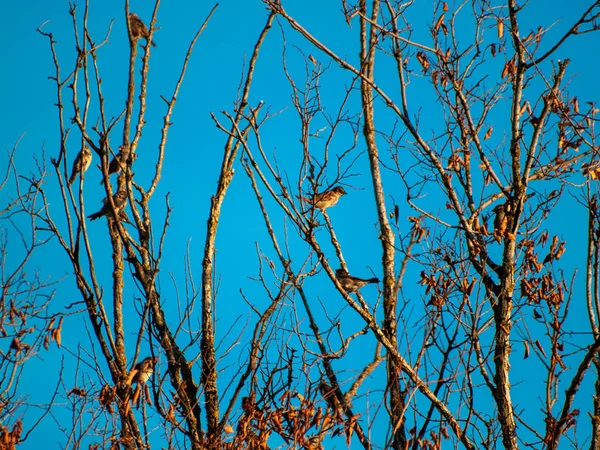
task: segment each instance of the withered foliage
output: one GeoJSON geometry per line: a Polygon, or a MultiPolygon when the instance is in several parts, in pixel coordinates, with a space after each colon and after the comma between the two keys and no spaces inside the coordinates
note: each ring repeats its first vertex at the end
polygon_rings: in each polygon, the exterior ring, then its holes
{"type": "MultiPolygon", "coordinates": [[[[301,20],[288,0],[263,0],[265,16],[248,51],[234,106],[213,112],[205,126],[216,126],[222,139],[212,192],[186,191],[184,212],[202,210],[198,216],[172,216],[171,197],[156,198],[163,171],[178,154],[169,147],[171,119],[193,50],[210,22],[216,7],[206,13],[184,55],[174,86],[149,94],[153,39],[180,31],[159,20],[158,7],[133,16],[128,3],[103,40],[96,42],[84,14],[71,5],[76,61],[61,60],[56,36],[42,28],[54,62],[60,148],[50,157],[54,177],[50,187],[31,179],[31,191],[44,206],[27,210],[38,226],[55,239],[72,270],[68,280],[78,291],[81,310],[72,314],[89,329],[89,345],[70,355],[80,366],[61,392],[72,411],[67,445],[95,448],[296,449],[358,448],[429,449],[557,448],[568,443],[575,448],[600,447],[600,299],[599,288],[600,208],[597,201],[600,160],[596,127],[599,112],[592,93],[579,90],[571,77],[581,53],[570,55],[572,42],[593,42],[599,32],[600,4],[590,0],[564,23],[531,23],[539,4],[480,0],[455,4],[433,0],[429,9],[414,1],[339,1],[337,16],[325,17],[327,26],[339,19],[335,39],[301,20]],[[232,261],[217,259],[229,190],[237,181],[244,192],[244,216],[234,215],[236,229],[257,229],[255,272],[240,270],[245,241],[232,261]],[[186,254],[184,277],[169,274],[163,261],[172,219],[206,223],[201,255],[186,254]],[[100,81],[109,75],[121,81],[124,111],[111,110],[100,81]],[[129,48],[126,70],[100,64],[107,42],[129,48]],[[279,66],[269,64],[269,89],[261,92],[255,81],[265,53],[277,47],[279,66]],[[78,153],[88,147],[95,162],[86,170],[74,166],[78,153]],[[160,133],[146,133],[149,112],[162,115],[160,133]],[[339,276],[361,274],[361,290],[339,276]],[[569,218],[576,209],[587,214],[587,222],[569,218]],[[202,263],[198,279],[193,272],[192,256],[202,263]],[[142,361],[152,361],[152,370],[139,370],[142,361]],[[581,237],[587,240],[587,255],[581,249],[581,237]],[[535,402],[537,414],[523,411],[535,402]],[[568,228],[554,217],[568,217],[568,228]]],[[[2,332],[10,365],[22,362],[40,350],[64,346],[69,321],[57,316],[31,326],[33,311],[14,294],[3,296],[2,332]]],[[[1,430],[7,445],[19,445],[21,421],[1,430]]]]}

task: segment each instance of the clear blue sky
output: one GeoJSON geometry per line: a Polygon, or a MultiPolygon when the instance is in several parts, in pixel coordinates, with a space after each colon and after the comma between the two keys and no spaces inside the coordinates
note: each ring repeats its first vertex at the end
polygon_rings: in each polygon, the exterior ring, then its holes
{"type": "MultiPolygon", "coordinates": [[[[164,217],[164,195],[169,192],[173,212],[161,274],[163,300],[171,304],[176,315],[175,294],[169,274],[175,279],[182,294],[184,261],[187,243],[191,240],[192,267],[199,281],[208,205],[215,188],[225,138],[210,119],[210,111],[225,121],[219,110],[232,110],[243,66],[266,19],[267,11],[259,0],[223,1],[196,46],[173,116],[161,186],[153,200],[155,218],[164,217]]],[[[55,75],[47,39],[36,33],[36,28],[48,20],[43,31],[54,33],[64,76],[72,69],[74,48],[68,2],[35,0],[30,2],[1,2],[0,15],[7,19],[0,32],[3,67],[0,77],[2,87],[0,149],[5,155],[25,132],[18,150],[17,163],[25,172],[44,149],[46,161],[58,155],[58,141],[55,86],[47,77],[55,75]]],[[[238,165],[220,222],[216,271],[221,280],[218,305],[220,338],[238,316],[243,324],[249,314],[238,290],[242,289],[262,309],[267,300],[257,283],[245,277],[257,275],[256,241],[264,252],[274,257],[242,168],[238,165]]],[[[189,42],[213,5],[205,2],[164,2],[160,9],[151,62],[147,120],[135,172],[143,176],[152,169],[165,107],[159,95],[171,95],[189,42]]],[[[282,35],[276,24],[263,48],[250,101],[252,105],[263,99],[272,112],[282,111],[265,130],[262,142],[269,151],[276,150],[283,167],[295,168],[299,162],[300,136],[297,117],[290,104],[290,90],[282,71],[282,35]]],[[[363,153],[355,169],[354,189],[330,213],[351,270],[358,276],[381,276],[381,258],[367,157],[363,153]]],[[[128,47],[122,2],[110,0],[92,3],[89,26],[95,41],[100,43],[114,18],[109,41],[102,50],[100,64],[109,116],[118,116],[125,103],[128,47]]],[[[344,22],[337,2],[299,1],[284,3],[288,11],[338,53],[355,62],[358,51],[344,22]]],[[[595,56],[600,41],[598,35],[574,40],[556,58],[570,58],[571,92],[585,101],[600,102],[597,80],[600,64],[595,56]]],[[[576,2],[538,0],[530,2],[530,15],[523,16],[523,36],[539,25],[551,25],[555,11],[565,9],[564,17],[551,32],[560,32],[580,12],[576,2]]],[[[46,394],[57,381],[61,354],[69,365],[74,360],[65,350],[53,350],[34,362],[34,371],[45,373],[44,380],[30,384],[34,373],[27,371],[24,386],[30,386],[35,403],[47,400],[46,394]]],[[[573,223],[585,222],[584,212],[572,201],[568,217],[555,217],[555,230],[569,241],[567,270],[582,265],[582,240],[569,232],[573,223]]],[[[30,264],[54,279],[73,274],[67,260],[55,244],[39,256],[30,264]]],[[[307,291],[324,302],[342,306],[342,300],[325,279],[318,278],[307,285],[307,291]]],[[[86,210],[93,213],[104,196],[97,170],[86,177],[86,210]]],[[[67,319],[63,340],[65,347],[76,353],[78,344],[89,348],[88,333],[67,319]]],[[[25,448],[40,448],[41,443],[65,442],[50,420],[32,435],[25,448]]],[[[325,92],[325,100],[337,104],[348,81],[334,66],[323,82],[338,87],[325,92]]],[[[104,220],[90,223],[99,265],[110,259],[110,254],[101,255],[101,247],[109,243],[104,220]]],[[[59,311],[78,298],[72,278],[68,278],[59,285],[54,306],[59,311]]],[[[293,45],[303,42],[286,27],[291,70],[300,70],[302,62],[293,45]]],[[[149,2],[132,2],[129,8],[149,23],[152,11],[149,2]]],[[[408,280],[405,296],[418,298],[421,289],[411,292],[417,282],[408,280]]],[[[346,311],[347,330],[355,330],[362,325],[346,311]]],[[[57,195],[56,182],[49,166],[48,191],[57,195]]],[[[405,195],[400,184],[389,192],[400,203],[405,195]]],[[[430,2],[423,2],[422,13],[426,22],[431,18],[430,2]]],[[[434,117],[424,117],[422,126],[435,128],[434,117]]],[[[366,297],[375,301],[376,288],[365,288],[366,297]]],[[[342,153],[349,144],[341,136],[337,152],[342,153]]],[[[303,50],[323,59],[317,51],[302,43],[303,50]]],[[[299,255],[305,255],[307,249],[293,239],[299,255]]],[[[433,105],[434,98],[423,97],[424,108],[433,105]]],[[[532,409],[538,412],[540,404],[532,397],[532,409]]],[[[74,132],[71,149],[76,148],[78,136],[74,132]]],[[[384,117],[378,126],[391,126],[384,117]]],[[[104,273],[107,291],[110,271],[104,273]]],[[[387,77],[383,70],[379,74],[384,84],[387,77]]],[[[284,226],[279,215],[275,214],[279,227],[284,226]]],[[[78,8],[79,19],[84,9],[82,4],[78,8]]],[[[494,127],[508,129],[504,122],[494,127]]],[[[74,383],[66,380],[66,390],[74,383]]],[[[316,140],[314,149],[323,144],[316,140]]]]}

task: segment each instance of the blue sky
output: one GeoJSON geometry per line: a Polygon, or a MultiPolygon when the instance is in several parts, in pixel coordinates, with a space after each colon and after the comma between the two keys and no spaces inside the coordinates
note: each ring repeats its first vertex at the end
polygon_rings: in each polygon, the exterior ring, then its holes
{"type": "MultiPolygon", "coordinates": [[[[210,112],[226,123],[219,111],[231,111],[244,65],[268,14],[261,1],[223,1],[198,42],[173,114],[162,180],[152,204],[154,218],[159,221],[165,215],[165,196],[168,192],[173,210],[161,275],[161,293],[166,305],[172,304],[173,319],[177,316],[175,283],[183,296],[185,255],[189,244],[192,270],[199,282],[208,206],[215,189],[225,137],[214,125],[210,112]]],[[[55,85],[48,78],[54,71],[47,39],[35,32],[38,26],[47,21],[43,29],[54,34],[64,77],[73,67],[72,25],[67,2],[57,1],[3,2],[0,6],[0,16],[10,18],[0,30],[2,45],[0,55],[5,67],[0,76],[4,99],[0,104],[0,149],[6,154],[23,134],[17,153],[17,165],[28,171],[34,155],[47,161],[58,154],[58,142],[55,85]]],[[[220,219],[216,272],[220,281],[217,309],[220,338],[239,317],[242,323],[252,317],[240,295],[240,289],[261,309],[268,303],[258,283],[246,277],[258,274],[257,246],[274,259],[274,255],[243,168],[239,164],[220,219]]],[[[189,42],[213,5],[201,2],[166,2],[160,7],[151,62],[147,118],[135,173],[147,181],[153,167],[165,106],[159,95],[171,96],[189,42]]],[[[261,138],[266,149],[275,154],[294,183],[301,158],[300,133],[297,116],[290,103],[290,89],[282,70],[282,37],[277,22],[261,51],[249,104],[263,100],[271,113],[279,112],[264,128],[261,138]]],[[[358,157],[349,194],[329,213],[351,271],[360,277],[381,276],[381,254],[373,196],[364,142],[360,141],[353,155],[358,157]]],[[[125,100],[128,50],[123,3],[111,0],[91,3],[89,27],[96,43],[102,40],[114,20],[108,43],[101,50],[100,64],[109,117],[119,115],[125,100]]],[[[357,60],[356,31],[346,28],[337,2],[297,1],[285,2],[286,10],[334,51],[353,62],[357,60]]],[[[571,93],[586,101],[600,102],[596,81],[600,63],[590,55],[597,49],[598,36],[586,35],[572,41],[555,58],[570,58],[571,93]]],[[[72,270],[55,242],[29,264],[54,279],[67,277],[58,287],[53,307],[60,310],[77,299],[72,270]]],[[[550,218],[553,229],[570,244],[564,263],[567,271],[583,267],[583,233],[572,233],[573,223],[585,225],[585,212],[571,199],[565,198],[565,213],[550,218]]],[[[522,23],[523,36],[540,24],[550,26],[558,9],[565,14],[550,32],[558,35],[579,11],[572,2],[560,1],[532,1],[522,23]]],[[[24,379],[27,386],[35,372],[44,371],[44,380],[35,384],[35,402],[44,402],[46,389],[56,384],[61,355],[68,366],[74,359],[64,350],[42,353],[24,379]]],[[[334,114],[351,79],[333,64],[323,77],[323,101],[329,114],[334,114]]],[[[441,117],[433,96],[420,83],[424,82],[415,76],[409,93],[414,105],[421,106],[422,127],[435,129],[441,117]]],[[[326,64],[328,60],[284,25],[289,69],[300,78],[305,63],[296,45],[326,64]]],[[[307,292],[337,314],[344,304],[323,273],[306,283],[307,292]]],[[[99,268],[111,259],[102,249],[109,243],[104,219],[88,224],[99,268]]],[[[89,348],[89,340],[78,319],[67,319],[63,338],[65,347],[76,353],[78,344],[89,348]]],[[[294,263],[299,264],[308,252],[278,210],[272,214],[281,237],[286,225],[294,263]]],[[[95,211],[104,195],[97,169],[86,176],[86,211],[95,211]]],[[[46,422],[31,437],[27,448],[38,448],[40,442],[61,442],[65,439],[57,433],[55,424],[46,422]]],[[[392,95],[398,95],[392,65],[382,60],[377,67],[378,83],[392,95]]],[[[428,1],[415,9],[415,36],[425,38],[428,32],[417,25],[430,22],[432,11],[428,1]]],[[[56,177],[48,164],[47,188],[59,222],[60,211],[56,177]]],[[[391,198],[403,205],[405,190],[393,174],[385,173],[391,198]]],[[[442,216],[447,214],[437,192],[428,192],[424,201],[429,210],[442,216]]],[[[339,155],[353,144],[350,135],[343,133],[335,137],[331,152],[339,155]]],[[[132,2],[129,8],[149,23],[153,6],[144,2],[132,2]]],[[[347,308],[340,313],[348,334],[363,326],[347,308]]],[[[416,279],[408,281],[404,294],[408,300],[422,298],[416,279]]],[[[378,129],[390,130],[394,120],[382,109],[377,111],[378,129]]],[[[377,291],[372,285],[364,290],[366,298],[375,303],[377,291]]],[[[314,139],[310,146],[317,154],[323,150],[324,140],[314,139]]],[[[324,232],[320,238],[324,248],[333,255],[324,232]]],[[[229,345],[240,330],[240,324],[224,342],[229,345]]],[[[109,290],[109,269],[100,274],[109,290]]],[[[71,153],[77,146],[78,135],[71,136],[71,153]]],[[[360,97],[356,95],[348,105],[355,110],[360,97]]],[[[499,122],[494,128],[508,130],[507,122],[499,122]]],[[[127,293],[132,300],[136,291],[129,285],[127,293]]],[[[236,363],[237,353],[222,364],[236,363]]],[[[416,318],[422,313],[418,306],[412,309],[416,318]]],[[[83,5],[78,5],[78,18],[83,14],[83,5]]],[[[532,399],[536,413],[541,406],[532,399]]],[[[135,317],[131,301],[128,312],[135,317]]],[[[317,118],[315,128],[325,123],[317,118]]],[[[528,372],[528,361],[521,366],[528,372]]],[[[333,182],[334,170],[327,180],[333,182]]]]}

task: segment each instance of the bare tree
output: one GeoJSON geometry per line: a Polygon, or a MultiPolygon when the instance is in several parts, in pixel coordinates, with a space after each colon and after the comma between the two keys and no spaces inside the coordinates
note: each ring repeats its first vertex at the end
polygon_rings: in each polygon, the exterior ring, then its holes
{"type": "Polygon", "coordinates": [[[36,215],[41,203],[36,188],[44,181],[45,167],[37,167],[28,174],[20,173],[14,162],[18,144],[7,154],[5,171],[0,184],[0,192],[4,193],[3,204],[0,208],[0,285],[1,292],[0,311],[0,335],[2,342],[0,367],[0,448],[12,448],[26,440],[29,435],[49,413],[52,403],[58,392],[58,385],[54,392],[36,392],[31,396],[33,389],[26,377],[32,373],[30,362],[56,343],[60,348],[63,317],[50,311],[50,302],[54,297],[57,280],[47,279],[35,264],[34,254],[48,243],[48,237],[36,227],[36,215]],[[39,408],[29,408],[31,401],[38,403],[39,408]],[[24,423],[24,416],[29,417],[28,421],[24,423]]]}
{"type": "Polygon", "coordinates": [[[51,158],[57,181],[52,190],[32,181],[32,195],[40,195],[45,207],[34,215],[58,241],[73,268],[73,281],[82,297],[93,350],[74,357],[94,371],[85,390],[67,391],[76,419],[67,436],[68,445],[149,447],[159,442],[161,446],[204,449],[327,448],[346,445],[369,449],[507,448],[557,448],[561,443],[577,448],[598,448],[600,418],[598,256],[596,105],[570,93],[569,59],[556,59],[569,42],[597,37],[600,3],[591,0],[561,32],[540,23],[525,29],[521,19],[539,5],[479,0],[454,4],[433,0],[430,18],[412,1],[341,1],[337,21],[347,28],[343,54],[292,14],[284,1],[262,0],[268,10],[242,74],[236,104],[210,116],[223,135],[223,154],[216,190],[211,193],[199,286],[192,275],[190,254],[186,255],[186,286],[173,277],[180,315],[173,317],[164,309],[161,271],[172,208],[167,194],[160,212],[154,202],[165,161],[172,115],[193,49],[217,6],[210,10],[191,41],[171,95],[163,98],[148,92],[151,45],[158,44],[158,1],[147,23],[126,6],[115,26],[127,27],[130,54],[127,73],[111,74],[121,79],[126,92],[122,111],[110,110],[103,94],[101,60],[113,23],[99,43],[88,29],[88,4],[82,14],[71,6],[77,58],[69,63],[59,61],[55,37],[43,28],[54,62],[61,149],[51,158]],[[224,303],[218,294],[217,237],[223,206],[238,167],[269,240],[257,242],[257,274],[236,273],[235,284],[252,275],[266,306],[261,309],[247,291],[239,291],[248,306],[248,324],[218,332],[217,325],[224,303]],[[290,94],[270,92],[253,104],[253,83],[267,37],[281,43],[281,70],[291,94],[287,110],[274,112],[271,105],[290,94]],[[585,260],[566,262],[567,242],[552,217],[573,208],[573,197],[588,213],[588,222],[571,226],[588,239],[585,289],[575,270],[585,260]],[[162,128],[155,152],[142,136],[148,104],[164,107],[162,128]],[[106,222],[111,249],[96,245],[90,229],[106,222]],[[293,114],[298,128],[282,137],[271,132],[293,114]],[[101,178],[104,202],[91,197],[90,181],[101,178]],[[143,157],[154,162],[151,175],[134,170],[143,157]],[[596,396],[582,396],[581,389],[593,377],[596,396]],[[229,333],[245,346],[221,347],[229,333]],[[340,220],[342,208],[352,211],[352,224],[340,220]],[[99,167],[84,163],[88,148],[99,167]],[[128,313],[128,297],[135,298],[136,314],[128,313]],[[61,208],[47,198],[60,194],[61,208]],[[588,313],[585,325],[572,316],[588,313]],[[587,310],[576,301],[585,295],[587,310]],[[110,258],[110,280],[104,262],[110,258]],[[75,426],[91,416],[85,428],[75,426]],[[289,149],[283,158],[276,148],[289,149]]]}

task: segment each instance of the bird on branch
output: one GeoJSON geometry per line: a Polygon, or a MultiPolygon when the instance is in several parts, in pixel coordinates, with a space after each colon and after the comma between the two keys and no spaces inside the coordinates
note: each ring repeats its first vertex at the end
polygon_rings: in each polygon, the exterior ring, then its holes
{"type": "Polygon", "coordinates": [[[362,279],[351,275],[344,269],[341,268],[336,270],[336,277],[339,282],[345,290],[349,293],[355,293],[361,288],[368,284],[373,283],[379,283],[380,280],[376,277],[368,279],[362,279]]]}
{"type": "MultiPolygon", "coordinates": [[[[121,172],[130,160],[130,148],[128,144],[125,144],[119,147],[119,151],[113,158],[109,165],[108,171],[108,175],[121,172]]],[[[100,184],[104,184],[104,179],[102,179],[100,184]]]]}
{"type": "Polygon", "coordinates": [[[91,164],[92,158],[92,154],[89,148],[84,144],[81,150],[76,157],[73,163],[71,174],[69,180],[69,184],[73,183],[79,174],[81,174],[87,170],[91,164]]]}
{"type": "Polygon", "coordinates": [[[158,361],[158,357],[148,357],[135,365],[129,376],[129,384],[136,384],[132,399],[132,404],[139,406],[139,400],[142,389],[145,391],[145,395],[149,404],[151,404],[149,390],[146,384],[154,372],[154,368],[158,361]]]}
{"type": "Polygon", "coordinates": [[[514,240],[515,238],[514,234],[508,231],[508,215],[511,211],[511,207],[508,202],[503,204],[499,204],[491,210],[495,213],[494,224],[494,237],[497,242],[501,242],[502,238],[506,238],[509,240],[514,240]]]}
{"type": "MultiPolygon", "coordinates": [[[[146,26],[138,16],[134,13],[130,13],[128,17],[129,25],[131,30],[131,34],[132,40],[136,43],[139,38],[143,38],[148,41],[150,36],[150,32],[146,26]]],[[[149,41],[152,47],[157,47],[153,41],[149,41]]]]}
{"type": "Polygon", "coordinates": [[[312,198],[307,198],[300,196],[296,197],[302,201],[311,205],[322,211],[330,207],[335,205],[342,196],[347,194],[343,187],[337,186],[329,190],[325,191],[321,193],[316,193],[312,198]]]}
{"type": "MultiPolygon", "coordinates": [[[[112,198],[114,205],[116,214],[118,215],[120,220],[124,220],[122,215],[123,211],[128,199],[127,193],[123,188],[114,194],[112,198]]],[[[106,199],[103,200],[104,205],[99,211],[88,216],[89,219],[93,221],[103,216],[112,217],[112,208],[110,202],[106,199]]],[[[126,218],[126,214],[124,217],[126,218]]]]}

